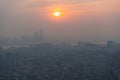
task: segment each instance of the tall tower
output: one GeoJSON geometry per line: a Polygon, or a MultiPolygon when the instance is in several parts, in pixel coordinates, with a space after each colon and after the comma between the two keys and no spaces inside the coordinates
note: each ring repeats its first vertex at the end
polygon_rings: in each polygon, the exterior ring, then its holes
{"type": "Polygon", "coordinates": [[[2,31],[2,27],[0,25],[0,45],[2,45],[3,34],[2,31]]]}
{"type": "Polygon", "coordinates": [[[44,38],[42,30],[40,30],[38,34],[39,36],[39,40],[42,41],[44,40],[44,38]]]}

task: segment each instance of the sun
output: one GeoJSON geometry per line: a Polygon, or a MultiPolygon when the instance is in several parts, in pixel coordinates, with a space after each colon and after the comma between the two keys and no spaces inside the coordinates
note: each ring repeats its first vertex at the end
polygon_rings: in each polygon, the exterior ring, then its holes
{"type": "Polygon", "coordinates": [[[53,12],[53,15],[57,17],[58,17],[62,14],[61,13],[60,11],[57,11],[53,12]]]}

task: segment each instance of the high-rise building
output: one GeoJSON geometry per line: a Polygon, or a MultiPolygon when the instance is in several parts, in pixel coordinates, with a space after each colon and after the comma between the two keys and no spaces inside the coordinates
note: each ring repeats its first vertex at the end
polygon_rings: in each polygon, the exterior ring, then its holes
{"type": "Polygon", "coordinates": [[[43,35],[42,30],[39,31],[34,33],[34,40],[38,42],[41,41],[39,42],[43,41],[43,35]]]}
{"type": "Polygon", "coordinates": [[[112,41],[107,41],[107,47],[113,47],[114,46],[114,42],[112,41]]]}

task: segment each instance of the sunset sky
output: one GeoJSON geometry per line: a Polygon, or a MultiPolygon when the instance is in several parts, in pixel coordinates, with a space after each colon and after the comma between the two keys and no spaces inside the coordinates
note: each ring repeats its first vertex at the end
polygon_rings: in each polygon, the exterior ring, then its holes
{"type": "Polygon", "coordinates": [[[119,40],[120,40],[119,34],[120,32],[120,4],[119,6],[120,0],[0,0],[0,16],[1,24],[0,31],[3,31],[3,34],[6,36],[13,36],[30,35],[34,33],[36,31],[40,29],[42,29],[46,37],[46,39],[53,40],[51,39],[58,40],[73,40],[80,41],[78,40],[95,41],[104,41],[108,39],[119,40]],[[58,17],[53,16],[53,12],[58,8],[61,13],[62,14],[58,17]]]}

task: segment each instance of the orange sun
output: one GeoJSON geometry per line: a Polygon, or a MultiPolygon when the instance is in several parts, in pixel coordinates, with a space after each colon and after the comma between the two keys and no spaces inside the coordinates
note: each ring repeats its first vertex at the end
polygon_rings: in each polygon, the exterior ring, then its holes
{"type": "Polygon", "coordinates": [[[60,11],[57,11],[53,12],[53,15],[57,17],[58,17],[62,14],[61,13],[60,11]]]}

